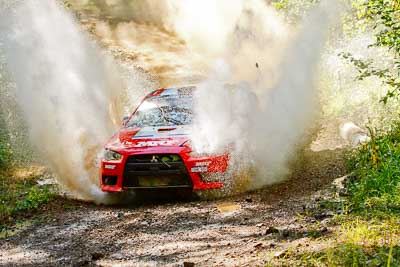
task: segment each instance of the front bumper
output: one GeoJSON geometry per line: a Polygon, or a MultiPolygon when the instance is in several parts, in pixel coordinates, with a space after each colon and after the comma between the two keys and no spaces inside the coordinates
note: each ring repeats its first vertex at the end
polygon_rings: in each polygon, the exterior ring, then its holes
{"type": "MultiPolygon", "coordinates": [[[[121,152],[122,156],[121,161],[102,161],[100,178],[101,190],[105,192],[120,192],[131,189],[152,188],[161,188],[180,187],[191,188],[194,190],[201,190],[218,189],[223,187],[223,182],[219,179],[228,167],[229,157],[227,154],[214,156],[198,157],[191,157],[189,148],[183,147],[152,147],[150,148],[126,150],[121,152]],[[144,172],[140,170],[136,170],[132,173],[128,167],[133,164],[128,159],[133,156],[142,155],[164,155],[177,155],[181,159],[180,163],[169,163],[170,167],[162,167],[162,163],[155,163],[150,165],[154,170],[144,172]],[[184,176],[188,178],[188,183],[183,183],[176,186],[165,185],[157,186],[148,186],[138,185],[137,182],[126,182],[134,175],[152,175],[160,177],[167,176],[171,176],[171,179],[180,179],[184,176]]],[[[147,163],[134,165],[140,167],[147,163]]]]}

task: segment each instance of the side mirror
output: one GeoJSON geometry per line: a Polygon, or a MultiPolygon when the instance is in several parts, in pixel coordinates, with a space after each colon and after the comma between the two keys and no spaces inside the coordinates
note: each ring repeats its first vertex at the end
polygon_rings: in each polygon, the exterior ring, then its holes
{"type": "Polygon", "coordinates": [[[126,115],[122,118],[122,126],[126,126],[127,123],[130,117],[126,115]]]}

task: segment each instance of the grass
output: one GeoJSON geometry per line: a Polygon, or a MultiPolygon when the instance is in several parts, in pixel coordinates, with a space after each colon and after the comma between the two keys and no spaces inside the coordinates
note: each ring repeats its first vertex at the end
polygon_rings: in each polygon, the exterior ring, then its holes
{"type": "Polygon", "coordinates": [[[399,213],[400,209],[400,123],[392,125],[389,130],[378,133],[376,131],[370,130],[371,141],[352,152],[348,165],[349,169],[353,174],[353,178],[348,185],[349,194],[349,202],[353,210],[359,213],[379,215],[387,215],[399,213]]]}
{"type": "Polygon", "coordinates": [[[9,170],[0,173],[0,230],[4,229],[8,226],[15,224],[20,218],[28,217],[34,212],[43,207],[43,205],[48,203],[55,198],[56,195],[49,185],[38,186],[37,182],[40,177],[40,173],[36,170],[26,170],[18,172],[9,170]]]}
{"type": "Polygon", "coordinates": [[[399,256],[400,258],[400,247],[368,247],[356,244],[348,243],[344,243],[327,249],[323,251],[306,254],[302,254],[298,256],[298,260],[293,262],[296,265],[319,266],[400,266],[399,256]]]}
{"type": "MultiPolygon", "coordinates": [[[[348,156],[348,170],[351,176],[346,185],[348,193],[341,201],[344,205],[342,214],[335,217],[331,222],[331,234],[322,237],[315,241],[316,246],[299,249],[291,249],[281,258],[271,260],[271,266],[400,266],[400,123],[395,123],[386,129],[380,131],[369,129],[371,141],[350,152],[348,156]]],[[[336,200],[331,203],[325,200],[318,205],[335,212],[339,205],[336,200]]]]}
{"type": "Polygon", "coordinates": [[[400,266],[400,234],[399,219],[373,220],[367,220],[362,217],[350,215],[341,216],[342,225],[338,226],[333,235],[327,236],[314,242],[319,244],[316,249],[307,247],[301,250],[289,249],[285,256],[281,258],[271,260],[271,266],[374,266],[400,266]]]}
{"type": "Polygon", "coordinates": [[[5,126],[4,128],[3,123],[0,118],[0,170],[2,169],[6,169],[10,164],[12,160],[12,156],[13,154],[8,138],[7,132],[5,130],[5,126]]]}
{"type": "Polygon", "coordinates": [[[25,219],[31,217],[40,209],[44,209],[45,205],[54,199],[57,196],[49,185],[43,185],[39,186],[37,182],[42,178],[44,169],[39,167],[31,166],[33,164],[26,162],[15,155],[10,144],[9,136],[6,125],[1,113],[0,116],[0,232],[3,232],[12,226],[25,224],[25,219]],[[20,167],[29,165],[29,167],[20,167]]]}

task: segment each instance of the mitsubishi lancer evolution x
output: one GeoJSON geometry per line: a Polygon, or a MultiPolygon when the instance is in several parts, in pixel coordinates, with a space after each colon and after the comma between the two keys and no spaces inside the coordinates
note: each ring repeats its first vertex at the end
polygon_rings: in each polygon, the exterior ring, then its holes
{"type": "Polygon", "coordinates": [[[100,181],[102,192],[119,192],[130,190],[174,188],[184,188],[195,191],[214,189],[221,189],[224,185],[220,178],[221,174],[227,171],[229,159],[229,153],[223,153],[219,155],[198,154],[192,147],[190,137],[190,131],[196,131],[192,123],[194,119],[193,112],[193,100],[194,86],[159,89],[147,95],[133,113],[124,119],[122,128],[114,134],[105,146],[101,164],[101,174],[100,181]]]}

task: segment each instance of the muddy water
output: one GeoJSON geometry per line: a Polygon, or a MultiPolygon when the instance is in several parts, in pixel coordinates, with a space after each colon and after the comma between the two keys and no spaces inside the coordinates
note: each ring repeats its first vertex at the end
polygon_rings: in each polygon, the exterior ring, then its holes
{"type": "Polygon", "coordinates": [[[101,43],[125,59],[131,59],[136,64],[161,80],[161,84],[186,83],[197,78],[206,77],[205,81],[199,85],[195,110],[197,118],[195,128],[201,130],[192,134],[194,149],[206,153],[218,153],[229,144],[233,144],[235,152],[239,154],[247,153],[246,161],[256,163],[257,176],[251,181],[255,188],[280,181],[288,174],[288,161],[292,158],[318,111],[314,78],[319,75],[316,70],[325,42],[326,33],[331,22],[326,10],[336,5],[327,2],[311,13],[301,29],[292,32],[274,10],[264,2],[257,0],[214,3],[210,1],[184,3],[171,0],[162,2],[144,1],[144,5],[114,1],[101,4],[85,3],[77,0],[72,2],[80,20],[101,43]],[[227,81],[239,84],[234,92],[228,92],[223,88],[227,81]],[[144,18],[139,11],[143,11],[148,17],[144,18]],[[126,8],[127,12],[122,12],[121,7],[126,8]],[[152,12],[152,7],[156,8],[156,13],[152,12]]]}
{"type": "Polygon", "coordinates": [[[307,126],[314,116],[310,110],[315,102],[313,80],[324,39],[327,23],[314,23],[325,21],[324,8],[320,9],[294,38],[289,38],[288,29],[275,11],[261,0],[213,2],[145,1],[138,2],[70,0],[70,11],[74,11],[80,25],[60,6],[51,1],[25,2],[9,19],[12,25],[10,33],[6,38],[5,47],[8,62],[17,84],[17,100],[29,125],[32,142],[38,147],[58,175],[60,183],[66,186],[80,197],[103,202],[104,195],[98,190],[98,180],[93,163],[107,139],[118,127],[123,113],[132,111],[133,102],[156,84],[163,86],[193,83],[203,80],[203,97],[198,96],[196,115],[202,131],[200,138],[192,138],[196,147],[202,147],[206,153],[220,153],[219,149],[233,143],[238,155],[253,149],[247,154],[246,161],[255,163],[258,174],[250,183],[259,187],[283,180],[288,172],[286,166],[307,126]],[[227,81],[236,82],[246,80],[235,94],[224,92],[223,87],[227,81]],[[122,76],[121,68],[124,64],[132,66],[132,72],[122,76]],[[86,35],[86,31],[105,49],[101,50],[86,35]],[[59,144],[60,148],[48,147],[48,143],[59,144]],[[116,61],[103,51],[111,51],[116,61]],[[23,64],[26,57],[31,59],[30,64],[23,64]],[[89,181],[90,187],[81,187],[89,181]],[[131,81],[124,76],[134,76],[131,81]]]}
{"type": "Polygon", "coordinates": [[[131,106],[147,91],[153,89],[154,83],[148,79],[143,71],[128,68],[117,62],[108,54],[96,45],[81,28],[73,17],[59,3],[52,0],[19,2],[8,9],[1,10],[0,25],[1,60],[8,69],[0,74],[5,75],[13,82],[1,88],[10,96],[12,103],[2,100],[1,107],[14,105],[14,109],[10,108],[10,112],[21,114],[19,119],[25,123],[25,127],[18,130],[29,134],[29,140],[40,154],[44,161],[55,173],[59,183],[78,198],[100,202],[107,202],[107,196],[99,189],[98,169],[94,165],[97,157],[101,154],[102,146],[119,126],[121,119],[127,107],[131,106]]]}
{"type": "Polygon", "coordinates": [[[209,63],[205,58],[189,49],[185,41],[172,31],[166,29],[160,24],[143,21],[138,21],[138,18],[134,19],[134,14],[125,18],[103,7],[97,3],[89,4],[85,4],[80,1],[71,0],[70,2],[77,17],[84,29],[91,33],[94,38],[105,48],[111,51],[114,56],[121,61],[135,66],[142,69],[154,79],[159,82],[161,87],[167,86],[191,84],[205,79],[209,69],[209,63]]]}

